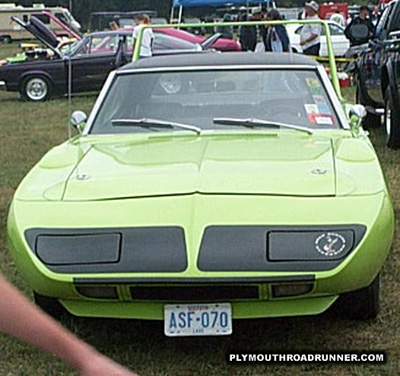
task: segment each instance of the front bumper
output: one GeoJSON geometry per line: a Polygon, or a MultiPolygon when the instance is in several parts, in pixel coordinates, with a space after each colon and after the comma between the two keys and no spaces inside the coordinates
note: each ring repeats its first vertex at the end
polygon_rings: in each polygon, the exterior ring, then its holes
{"type": "Polygon", "coordinates": [[[108,317],[150,319],[163,319],[163,305],[176,301],[172,298],[161,301],[132,297],[131,288],[137,286],[145,287],[151,285],[166,286],[183,285],[188,287],[209,282],[209,287],[223,285],[226,280],[242,285],[257,285],[261,295],[255,299],[240,298],[228,300],[221,296],[221,302],[232,302],[233,318],[272,317],[317,314],[329,308],[341,293],[361,289],[370,284],[379,272],[388,254],[393,236],[394,222],[393,212],[390,200],[386,192],[370,196],[346,197],[307,198],[255,196],[205,196],[199,195],[94,202],[33,202],[14,200],[9,214],[8,231],[13,256],[22,274],[33,289],[40,294],[58,299],[68,311],[78,316],[108,317]],[[199,251],[204,229],[211,224],[237,225],[247,223],[254,225],[277,224],[284,226],[300,224],[313,225],[361,224],[367,228],[365,235],[355,249],[334,269],[318,271],[305,269],[296,271],[203,271],[198,268],[199,251]],[[152,224],[160,226],[181,226],[185,229],[187,253],[187,268],[181,272],[89,273],[70,274],[53,272],[41,262],[30,249],[24,235],[25,231],[34,228],[87,228],[88,223],[94,228],[130,227],[134,224],[152,224]],[[278,284],[300,283],[310,284],[310,290],[301,296],[277,297],[272,294],[272,287],[278,284]],[[98,299],[83,296],[79,291],[81,285],[115,287],[117,293],[115,299],[98,299]],[[108,213],[99,217],[98,213],[108,213]],[[253,281],[260,278],[265,281],[253,281]]]}
{"type": "MultiPolygon", "coordinates": [[[[316,315],[324,312],[334,303],[338,296],[334,296],[307,298],[309,299],[292,299],[276,301],[244,302],[232,302],[232,319],[251,319],[272,317],[312,315],[316,315]]],[[[72,300],[59,300],[65,309],[73,315],[85,317],[102,317],[124,319],[164,320],[164,307],[165,303],[155,302],[116,302],[72,300]]]]}

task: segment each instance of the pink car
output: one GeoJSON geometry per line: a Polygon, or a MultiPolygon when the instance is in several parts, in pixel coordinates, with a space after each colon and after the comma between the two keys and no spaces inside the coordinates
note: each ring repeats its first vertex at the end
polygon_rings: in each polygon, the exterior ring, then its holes
{"type": "MultiPolygon", "coordinates": [[[[207,38],[195,35],[185,31],[179,29],[171,28],[157,28],[156,30],[161,33],[182,39],[193,43],[200,44],[207,38]]],[[[241,45],[237,41],[230,39],[220,38],[210,47],[222,51],[241,51],[241,45]]]]}

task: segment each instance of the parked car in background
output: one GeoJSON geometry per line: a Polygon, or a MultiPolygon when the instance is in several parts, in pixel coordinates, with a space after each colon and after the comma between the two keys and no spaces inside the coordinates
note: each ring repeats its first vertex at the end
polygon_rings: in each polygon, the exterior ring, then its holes
{"type": "Polygon", "coordinates": [[[357,62],[356,70],[357,84],[357,100],[367,108],[368,114],[364,121],[366,127],[375,127],[380,125],[382,114],[385,114],[385,121],[386,141],[388,146],[393,147],[400,147],[400,1],[396,0],[387,5],[382,14],[376,26],[374,37],[369,43],[362,46],[357,62]]]}
{"type": "MultiPolygon", "coordinates": [[[[344,30],[342,27],[331,21],[328,21],[331,38],[335,56],[344,56],[350,45],[349,41],[344,34],[344,30]]],[[[302,49],[300,45],[300,37],[301,31],[303,26],[294,24],[286,25],[293,53],[294,52],[302,52],[302,49]]],[[[328,56],[327,46],[325,33],[325,29],[322,27],[321,38],[320,37],[321,43],[320,56],[328,56]]]]}
{"type": "Polygon", "coordinates": [[[278,7],[277,9],[279,12],[283,20],[297,20],[300,13],[304,11],[304,8],[293,8],[295,7],[288,8],[284,8],[278,7]]]}
{"type": "Polygon", "coordinates": [[[121,27],[130,26],[134,26],[134,16],[141,14],[146,14],[150,17],[152,24],[163,24],[167,23],[166,19],[159,17],[157,12],[153,10],[140,10],[142,11],[122,12],[115,11],[101,12],[93,12],[90,17],[89,24],[89,29],[91,32],[109,30],[110,28],[110,23],[113,21],[117,23],[121,27]]]}
{"type": "MultiPolygon", "coordinates": [[[[47,47],[39,52],[25,56],[18,56],[17,60],[6,59],[0,67],[0,88],[10,91],[18,91],[22,99],[34,101],[43,101],[49,99],[53,94],[67,94],[69,70],[70,64],[72,71],[72,89],[74,93],[100,90],[108,74],[113,70],[129,62],[132,58],[132,50],[133,40],[131,31],[123,29],[116,31],[110,31],[86,34],[83,39],[75,43],[66,52],[61,52],[58,47],[59,41],[53,33],[39,20],[32,16],[31,21],[26,24],[19,19],[20,25],[28,30],[47,47]]],[[[218,34],[200,44],[196,44],[155,31],[154,55],[189,53],[195,53],[208,49],[218,37],[218,34]]]]}
{"type": "Polygon", "coordinates": [[[8,41],[15,40],[24,40],[32,38],[31,34],[18,24],[12,21],[12,17],[16,17],[27,23],[29,19],[33,14],[44,23],[56,34],[65,35],[65,32],[63,28],[51,18],[42,12],[47,12],[65,24],[69,25],[79,33],[81,26],[74,18],[67,8],[59,7],[46,7],[42,4],[36,4],[32,7],[25,7],[11,3],[7,3],[5,4],[0,4],[0,34],[4,35],[8,41]]]}
{"type": "MultiPolygon", "coordinates": [[[[73,25],[66,20],[62,20],[53,15],[52,13],[47,11],[43,11],[42,14],[50,19],[65,31],[67,37],[69,37],[74,38],[78,40],[82,39],[82,35],[79,31],[79,30],[74,29],[73,25]]],[[[62,33],[57,31],[56,35],[58,36],[62,35],[62,33]]],[[[41,19],[37,14],[33,15],[37,18],[41,19]]]]}
{"type": "MultiPolygon", "coordinates": [[[[207,38],[203,36],[193,34],[187,31],[181,29],[169,28],[156,28],[155,31],[162,34],[172,36],[189,42],[194,43],[200,44],[207,40],[207,38]]],[[[236,40],[224,38],[219,38],[211,47],[217,50],[225,52],[229,51],[233,52],[242,50],[240,43],[236,40]]]]}

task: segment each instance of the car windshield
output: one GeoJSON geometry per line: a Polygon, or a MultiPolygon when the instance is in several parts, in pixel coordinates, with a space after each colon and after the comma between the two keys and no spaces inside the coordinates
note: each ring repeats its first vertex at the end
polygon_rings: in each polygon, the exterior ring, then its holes
{"type": "Polygon", "coordinates": [[[66,56],[74,56],[76,52],[82,49],[83,47],[87,42],[87,38],[83,38],[83,39],[77,41],[70,45],[68,49],[63,52],[63,55],[66,56]]]}
{"type": "MultiPolygon", "coordinates": [[[[161,130],[159,128],[130,126],[128,120],[133,124],[143,119],[155,119],[159,121],[181,123],[198,127],[203,130],[239,129],[249,125],[245,119],[288,124],[313,130],[339,128],[339,122],[325,88],[316,70],[292,69],[270,69],[260,70],[251,69],[247,70],[225,70],[174,72],[136,73],[119,75],[111,86],[91,128],[91,134],[149,132],[161,130]],[[224,118],[224,122],[214,121],[219,118],[224,118]],[[124,119],[124,125],[115,120],[124,119]],[[229,124],[228,119],[232,119],[232,125],[229,124]]],[[[168,131],[181,131],[183,130],[172,126],[168,131]]],[[[257,123],[251,127],[257,129],[257,123]]]]}

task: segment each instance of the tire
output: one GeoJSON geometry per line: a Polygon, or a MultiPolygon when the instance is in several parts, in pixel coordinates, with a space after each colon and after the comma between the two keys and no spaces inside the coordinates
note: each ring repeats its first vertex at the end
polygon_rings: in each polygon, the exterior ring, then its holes
{"type": "Polygon", "coordinates": [[[341,295],[335,304],[336,313],[342,317],[353,320],[371,320],[376,318],[379,312],[380,281],[380,277],[379,274],[370,285],[362,289],[341,295]]]}
{"type": "Polygon", "coordinates": [[[46,101],[51,97],[52,91],[52,85],[50,81],[46,77],[39,75],[34,75],[28,77],[23,80],[20,86],[20,91],[21,99],[27,101],[38,102],[42,102],[46,101]]]}
{"type": "MultiPolygon", "coordinates": [[[[363,127],[366,129],[370,129],[377,128],[381,126],[381,116],[379,115],[374,114],[367,111],[367,115],[366,116],[363,120],[363,127]]],[[[364,93],[363,92],[363,88],[359,77],[357,78],[356,97],[356,102],[365,106],[372,106],[372,105],[371,101],[366,98],[364,93]]]]}
{"type": "Polygon", "coordinates": [[[52,317],[56,319],[59,319],[65,315],[66,315],[66,311],[62,305],[61,305],[57,299],[44,296],[35,292],[33,293],[34,297],[34,301],[37,306],[46,313],[52,317]]]}
{"type": "Polygon", "coordinates": [[[389,86],[385,94],[385,113],[384,120],[386,139],[386,145],[391,148],[400,148],[400,103],[395,103],[391,94],[389,86]]]}
{"type": "Polygon", "coordinates": [[[12,37],[10,36],[4,36],[3,42],[5,43],[3,44],[11,44],[12,42],[12,37]]]}

